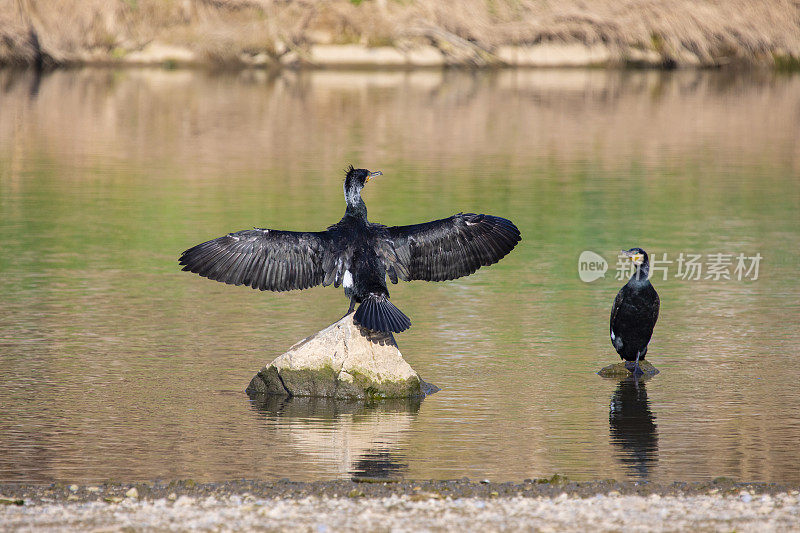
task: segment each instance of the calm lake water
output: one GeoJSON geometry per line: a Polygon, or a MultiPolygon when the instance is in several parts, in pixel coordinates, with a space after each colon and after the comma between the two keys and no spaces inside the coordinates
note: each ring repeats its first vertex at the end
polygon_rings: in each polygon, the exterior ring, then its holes
{"type": "Polygon", "coordinates": [[[36,482],[191,478],[206,481],[241,478],[310,480],[369,475],[409,478],[469,478],[516,481],[559,473],[574,479],[706,480],[720,475],[753,481],[800,483],[800,77],[768,73],[571,71],[399,72],[220,73],[146,70],[62,70],[44,76],[0,70],[0,480],[36,482]],[[437,284],[418,281],[390,287],[393,300],[413,321],[413,329],[397,336],[402,353],[423,378],[443,389],[421,402],[392,402],[370,406],[314,400],[250,399],[243,391],[256,371],[295,342],[340,318],[348,304],[341,291],[328,288],[277,294],[219,284],[179,271],[177,256],[195,243],[252,226],[300,230],[321,230],[343,214],[342,170],[349,163],[384,172],[363,191],[372,221],[393,225],[416,223],[466,211],[491,213],[513,219],[525,238],[503,262],[460,280],[437,284]],[[635,245],[670,263],[653,278],[663,306],[647,358],[662,371],[644,384],[604,379],[595,372],[619,360],[608,339],[609,308],[619,287],[615,252],[635,245]],[[605,277],[587,284],[578,277],[578,256],[589,249],[610,262],[605,277]],[[700,280],[690,279],[680,256],[700,255],[700,280]],[[736,269],[740,253],[749,269],[760,254],[759,272],[736,269]]]}

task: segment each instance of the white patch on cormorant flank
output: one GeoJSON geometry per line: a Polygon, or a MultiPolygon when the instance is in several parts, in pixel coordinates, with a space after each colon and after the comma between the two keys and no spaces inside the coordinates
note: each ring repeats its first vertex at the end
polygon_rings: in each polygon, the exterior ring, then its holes
{"type": "Polygon", "coordinates": [[[343,287],[346,288],[351,288],[353,285],[353,278],[349,270],[345,270],[343,280],[343,287]]]}
{"type": "Polygon", "coordinates": [[[611,332],[611,336],[612,344],[614,345],[615,349],[621,349],[623,345],[623,342],[621,338],[618,338],[612,330],[611,332]]]}

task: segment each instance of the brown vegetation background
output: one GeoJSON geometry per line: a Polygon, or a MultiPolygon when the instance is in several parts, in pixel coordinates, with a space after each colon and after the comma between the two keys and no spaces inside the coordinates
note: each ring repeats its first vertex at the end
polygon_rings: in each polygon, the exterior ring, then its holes
{"type": "Polygon", "coordinates": [[[201,62],[242,63],[249,57],[263,57],[263,64],[278,64],[286,54],[294,54],[301,65],[310,47],[321,44],[360,44],[364,46],[391,46],[402,50],[422,46],[434,46],[453,64],[491,64],[498,46],[580,45],[608,49],[612,63],[633,63],[643,52],[660,59],[662,65],[716,65],[758,63],[796,67],[800,58],[800,2],[796,0],[457,0],[296,0],[0,0],[0,64],[52,64],[119,61],[153,43],[186,48],[201,62]]]}

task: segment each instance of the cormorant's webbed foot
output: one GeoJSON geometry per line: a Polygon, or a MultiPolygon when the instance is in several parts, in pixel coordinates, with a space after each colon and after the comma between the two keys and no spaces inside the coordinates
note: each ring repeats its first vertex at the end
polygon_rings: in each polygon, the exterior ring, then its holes
{"type": "Polygon", "coordinates": [[[634,361],[625,361],[625,367],[635,376],[643,375],[644,373],[639,364],[638,360],[634,361]]]}
{"type": "Polygon", "coordinates": [[[351,298],[350,300],[350,304],[348,310],[344,316],[348,316],[350,314],[354,312],[355,306],[356,303],[354,298],[351,298]]]}

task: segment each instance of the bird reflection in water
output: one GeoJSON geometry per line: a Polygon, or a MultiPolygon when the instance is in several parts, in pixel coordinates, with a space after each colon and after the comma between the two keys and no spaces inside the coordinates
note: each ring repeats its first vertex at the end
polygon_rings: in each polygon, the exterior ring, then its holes
{"type": "Polygon", "coordinates": [[[609,420],[610,440],[613,445],[620,448],[617,456],[630,476],[639,479],[646,479],[658,458],[658,437],[655,417],[650,408],[644,378],[631,376],[619,382],[610,402],[609,420]]]}
{"type": "Polygon", "coordinates": [[[397,479],[402,477],[402,473],[408,469],[408,465],[402,462],[403,457],[395,453],[389,448],[378,448],[362,454],[355,463],[350,473],[354,479],[397,479]]]}
{"type": "Polygon", "coordinates": [[[399,479],[408,469],[403,449],[420,406],[421,399],[384,400],[373,404],[355,401],[346,401],[322,398],[305,398],[250,394],[252,407],[264,418],[272,437],[299,452],[308,460],[339,477],[382,479],[399,479]]]}

